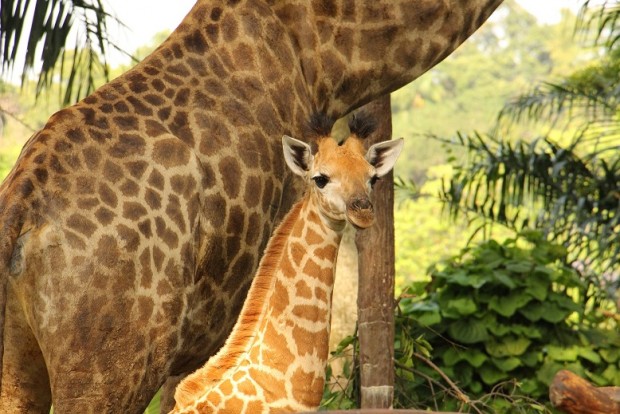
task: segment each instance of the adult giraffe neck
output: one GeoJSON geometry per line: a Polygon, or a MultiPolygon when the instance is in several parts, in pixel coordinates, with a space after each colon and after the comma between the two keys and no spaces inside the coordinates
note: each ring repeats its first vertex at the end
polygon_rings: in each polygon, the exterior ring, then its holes
{"type": "MultiPolygon", "coordinates": [[[[177,407],[195,406],[195,401],[204,400],[220,406],[220,412],[239,412],[240,406],[232,402],[221,401],[222,387],[240,388],[230,396],[249,388],[261,394],[256,400],[257,406],[244,412],[260,412],[270,404],[276,407],[298,411],[315,409],[319,404],[323,390],[325,366],[328,355],[332,293],[336,258],[344,226],[334,229],[319,217],[316,204],[311,196],[307,195],[294,206],[275,232],[268,245],[239,318],[229,338],[217,354],[203,367],[187,378],[176,391],[177,407]]],[[[244,404],[252,404],[251,400],[244,396],[244,404]]]]}

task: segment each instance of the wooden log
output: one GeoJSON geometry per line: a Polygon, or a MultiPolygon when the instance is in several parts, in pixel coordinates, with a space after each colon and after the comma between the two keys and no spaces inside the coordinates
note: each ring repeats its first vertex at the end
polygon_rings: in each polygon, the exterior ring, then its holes
{"type": "Polygon", "coordinates": [[[550,399],[554,407],[567,414],[620,414],[620,387],[595,387],[586,380],[571,372],[566,370],[561,370],[556,374],[550,387],[549,393],[550,399]]]}

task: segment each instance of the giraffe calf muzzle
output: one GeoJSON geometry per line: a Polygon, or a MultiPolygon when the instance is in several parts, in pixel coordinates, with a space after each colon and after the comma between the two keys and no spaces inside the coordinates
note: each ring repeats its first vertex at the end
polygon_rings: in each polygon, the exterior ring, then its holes
{"type": "Polygon", "coordinates": [[[353,198],[347,205],[346,215],[349,222],[357,229],[365,229],[371,226],[374,222],[374,209],[372,204],[366,196],[361,198],[353,198]]]}

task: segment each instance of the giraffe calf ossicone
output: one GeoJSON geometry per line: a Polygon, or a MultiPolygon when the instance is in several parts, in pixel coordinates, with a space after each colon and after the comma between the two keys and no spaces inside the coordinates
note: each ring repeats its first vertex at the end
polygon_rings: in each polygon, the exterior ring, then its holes
{"type": "Polygon", "coordinates": [[[330,329],[332,293],[337,252],[346,223],[350,223],[359,230],[373,225],[374,213],[369,195],[376,180],[391,170],[403,146],[402,139],[375,144],[365,153],[362,139],[372,132],[370,119],[358,116],[350,125],[351,135],[341,146],[330,135],[332,123],[324,117],[314,116],[310,126],[317,136],[318,151],[313,155],[308,144],[287,136],[282,139],[286,163],[292,172],[304,178],[306,185],[306,195],[297,203],[272,235],[237,322],[225,345],[200,369],[186,378],[177,388],[175,413],[244,413],[297,412],[317,409],[323,393],[330,329]]]}

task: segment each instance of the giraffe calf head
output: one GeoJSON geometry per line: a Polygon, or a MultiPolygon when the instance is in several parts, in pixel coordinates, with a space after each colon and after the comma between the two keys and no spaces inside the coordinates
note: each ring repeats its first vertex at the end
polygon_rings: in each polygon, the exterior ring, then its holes
{"type": "Polygon", "coordinates": [[[340,145],[331,136],[318,138],[318,151],[313,155],[309,145],[286,135],[282,139],[286,163],[293,172],[306,180],[311,196],[318,201],[320,213],[327,222],[336,225],[343,225],[346,220],[358,229],[369,228],[374,223],[374,212],[370,197],[373,186],[378,179],[388,173],[393,167],[403,147],[403,139],[386,141],[374,144],[365,152],[363,142],[355,132],[340,145]]]}

